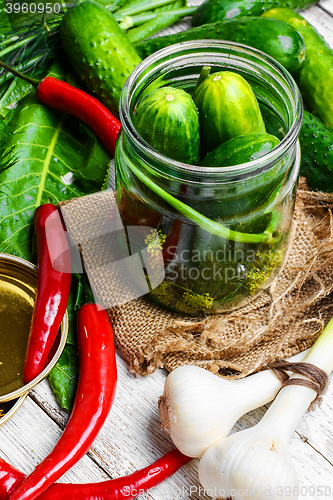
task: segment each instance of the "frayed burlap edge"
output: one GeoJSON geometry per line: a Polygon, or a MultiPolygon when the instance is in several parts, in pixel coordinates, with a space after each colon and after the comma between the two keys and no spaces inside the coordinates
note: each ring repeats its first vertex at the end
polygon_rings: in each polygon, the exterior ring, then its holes
{"type": "Polygon", "coordinates": [[[153,373],[160,366],[170,371],[183,364],[195,364],[215,373],[230,378],[240,378],[259,370],[272,361],[299,353],[311,346],[333,314],[333,245],[331,209],[333,205],[333,195],[308,191],[303,181],[299,185],[289,255],[279,275],[267,290],[247,306],[228,314],[211,316],[195,320],[163,309],[148,299],[142,298],[108,311],[114,327],[117,346],[130,365],[131,371],[138,375],[153,373]]]}
{"type": "MultiPolygon", "coordinates": [[[[333,239],[332,222],[333,194],[308,191],[303,179],[298,190],[292,232],[292,241],[282,269],[270,287],[248,304],[235,312],[196,319],[170,312],[144,297],[110,309],[108,311],[114,330],[116,344],[122,356],[128,361],[131,371],[138,375],[150,374],[160,366],[170,371],[182,364],[195,364],[222,376],[230,378],[239,378],[259,370],[272,361],[295,354],[311,346],[333,314],[333,239]]],[[[107,214],[114,201],[110,192],[106,191],[61,205],[61,209],[67,227],[74,241],[80,242],[80,232],[89,221],[81,218],[83,205],[96,220],[101,218],[103,211],[107,214]]],[[[113,293],[111,276],[92,273],[89,277],[92,287],[96,289],[102,287],[105,293],[113,293]]],[[[88,257],[93,260],[98,258],[95,248],[88,257]]]]}

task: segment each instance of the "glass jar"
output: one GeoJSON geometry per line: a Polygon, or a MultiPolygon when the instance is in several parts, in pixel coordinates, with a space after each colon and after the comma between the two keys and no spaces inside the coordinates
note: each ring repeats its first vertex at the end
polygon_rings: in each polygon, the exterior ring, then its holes
{"type": "Polygon", "coordinates": [[[161,305],[176,311],[192,315],[220,313],[241,307],[270,285],[280,269],[286,254],[292,223],[300,161],[298,136],[302,120],[302,104],[299,91],[293,79],[281,65],[259,51],[236,43],[206,40],[177,44],[161,50],[146,59],[132,72],[123,89],[120,106],[122,129],[115,152],[117,203],[125,226],[149,226],[157,236],[162,249],[165,277],[157,287],[150,287],[150,297],[161,305]],[[249,82],[257,98],[265,121],[267,132],[277,136],[281,142],[270,152],[257,160],[230,167],[205,167],[183,164],[159,154],[139,136],[132,123],[133,111],[143,95],[154,89],[169,85],[193,92],[203,66],[212,67],[211,72],[226,70],[237,72],[249,82]]]}

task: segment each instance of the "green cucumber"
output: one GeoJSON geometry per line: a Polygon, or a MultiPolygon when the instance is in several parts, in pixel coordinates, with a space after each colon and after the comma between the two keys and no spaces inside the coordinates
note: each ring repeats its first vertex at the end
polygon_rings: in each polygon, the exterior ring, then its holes
{"type": "Polygon", "coordinates": [[[229,20],[237,17],[250,16],[259,16],[264,12],[270,9],[280,7],[288,7],[294,10],[300,10],[316,3],[316,0],[205,0],[199,7],[193,16],[192,21],[192,26],[199,26],[204,24],[218,21],[229,20]]]}
{"type": "Polygon", "coordinates": [[[333,51],[318,32],[302,17],[289,9],[274,9],[264,14],[264,16],[285,21],[299,31],[304,40],[306,48],[306,58],[304,65],[297,78],[297,82],[308,110],[312,112],[326,125],[333,128],[333,51]]]}
{"type": "Polygon", "coordinates": [[[137,131],[146,142],[160,153],[170,158],[184,163],[193,164],[197,164],[199,157],[199,121],[198,112],[191,96],[182,89],[171,87],[162,87],[147,94],[141,99],[134,111],[133,118],[133,123],[137,131]]]}
{"type": "Polygon", "coordinates": [[[110,12],[102,6],[94,2],[86,1],[75,6],[64,15],[60,27],[60,33],[62,44],[73,66],[90,91],[113,113],[118,115],[119,100],[124,83],[134,68],[140,63],[141,59],[129,41],[125,33],[120,27],[110,12]]]}
{"type": "Polygon", "coordinates": [[[222,144],[206,155],[199,165],[209,167],[224,167],[238,165],[255,160],[265,155],[278,145],[280,141],[275,136],[268,134],[248,134],[250,135],[236,137],[222,144]]]}
{"type": "Polygon", "coordinates": [[[134,45],[135,48],[143,59],[158,50],[176,43],[187,41],[202,39],[216,39],[232,41],[244,44],[259,49],[272,57],[285,67],[289,71],[293,74],[297,72],[302,67],[305,57],[305,47],[303,39],[296,29],[292,27],[285,22],[261,17],[246,17],[229,21],[218,22],[190,29],[179,33],[147,39],[134,45]]]}
{"type": "Polygon", "coordinates": [[[328,192],[333,192],[333,130],[325,126],[320,120],[306,110],[303,117],[303,121],[299,137],[301,148],[301,166],[300,170],[301,174],[306,177],[307,183],[310,188],[328,192]]]}
{"type": "Polygon", "coordinates": [[[209,152],[224,142],[234,137],[255,133],[266,133],[265,126],[257,100],[250,85],[243,77],[236,73],[229,71],[220,71],[208,76],[197,88],[194,94],[193,99],[199,111],[200,130],[200,134],[202,146],[202,153],[209,152]]]}

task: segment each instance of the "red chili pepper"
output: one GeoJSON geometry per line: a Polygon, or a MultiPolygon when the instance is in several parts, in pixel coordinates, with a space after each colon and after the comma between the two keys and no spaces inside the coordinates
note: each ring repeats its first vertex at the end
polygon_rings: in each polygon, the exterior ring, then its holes
{"type": "Polygon", "coordinates": [[[38,260],[37,294],[30,328],[23,377],[24,383],[28,383],[41,373],[44,367],[48,356],[56,337],[67,306],[71,281],[71,276],[66,268],[66,250],[68,250],[68,244],[57,207],[51,204],[44,204],[37,209],[34,215],[34,225],[36,237],[38,260]],[[46,223],[52,219],[48,232],[54,234],[52,241],[52,251],[58,256],[57,263],[57,271],[53,267],[50,255],[46,223]]]}
{"type": "Polygon", "coordinates": [[[96,99],[83,91],[74,87],[67,83],[56,79],[52,77],[45,77],[39,84],[37,88],[37,97],[43,103],[48,105],[54,109],[73,115],[81,120],[89,126],[103,143],[112,156],[114,155],[115,143],[121,127],[119,120],[112,115],[109,110],[96,99]]]}
{"type": "Polygon", "coordinates": [[[95,439],[109,412],[115,396],[117,373],[115,351],[112,328],[107,312],[94,304],[86,304],[78,311],[78,336],[80,367],[79,380],[72,413],[65,429],[54,449],[18,487],[10,497],[11,500],[32,500],[43,493],[49,486],[59,478],[87,452],[92,443],[95,439]]]}
{"type": "Polygon", "coordinates": [[[26,476],[4,460],[0,458],[0,500],[8,500],[9,496],[15,489],[24,479],[26,476]]]}
{"type": "MultiPolygon", "coordinates": [[[[178,450],[174,449],[166,454],[151,465],[126,476],[110,480],[97,483],[79,484],[68,484],[58,483],[50,486],[37,500],[130,500],[141,494],[148,489],[156,486],[175,473],[178,469],[191,460],[191,458],[184,455],[178,450]]],[[[0,500],[8,500],[10,492],[23,480],[24,475],[5,462],[6,461],[0,459],[0,500]]]]}
{"type": "Polygon", "coordinates": [[[67,83],[52,77],[46,77],[40,82],[21,73],[0,60],[0,65],[16,76],[28,82],[36,88],[38,98],[42,103],[46,104],[55,109],[77,117],[90,127],[96,134],[106,147],[109,152],[113,156],[117,137],[121,128],[121,124],[118,119],[111,114],[109,110],[96,99],[85,92],[67,83]]]}
{"type": "Polygon", "coordinates": [[[176,254],[177,247],[179,240],[181,230],[182,226],[182,220],[178,219],[173,221],[172,225],[170,229],[163,247],[162,256],[163,254],[164,264],[166,265],[171,262],[176,254]]]}

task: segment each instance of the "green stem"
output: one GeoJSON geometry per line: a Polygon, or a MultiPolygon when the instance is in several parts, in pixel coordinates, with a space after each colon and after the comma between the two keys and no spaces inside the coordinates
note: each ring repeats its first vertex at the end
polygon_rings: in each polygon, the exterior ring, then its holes
{"type": "Polygon", "coordinates": [[[211,70],[211,66],[203,66],[200,73],[196,86],[193,93],[194,94],[198,87],[209,75],[211,70]]]}
{"type": "Polygon", "coordinates": [[[326,326],[317,340],[306,356],[303,361],[313,364],[325,371],[329,375],[333,370],[333,317],[326,326]]]}
{"type": "Polygon", "coordinates": [[[231,230],[224,226],[223,224],[213,221],[174,197],[156,184],[138,169],[133,163],[129,161],[128,164],[133,173],[150,189],[161,198],[181,214],[192,221],[204,230],[212,234],[223,238],[227,240],[235,241],[245,243],[265,243],[272,244],[276,242],[276,238],[272,237],[272,232],[267,229],[265,232],[258,234],[243,233],[231,230]]]}
{"type": "Polygon", "coordinates": [[[128,3],[126,0],[115,0],[114,4],[113,5],[110,10],[112,13],[121,9],[128,3]]]}
{"type": "MultiPolygon", "coordinates": [[[[175,2],[166,6],[156,9],[153,13],[160,13],[155,19],[146,21],[141,25],[131,29],[127,33],[129,40],[133,43],[137,42],[149,37],[163,29],[173,24],[179,20],[181,16],[173,14],[175,10],[180,9],[184,7],[184,0],[176,0],[175,2]]],[[[186,7],[186,1],[185,4],[186,7]]]]}
{"type": "MultiPolygon", "coordinates": [[[[31,60],[23,65],[19,65],[18,67],[14,68],[12,69],[14,69],[19,72],[19,71],[26,70],[31,67],[35,66],[35,64],[42,58],[40,57],[35,57],[35,58],[31,60]]],[[[7,73],[5,76],[1,77],[0,78],[0,85],[9,80],[14,78],[13,73],[7,73]]]]}
{"type": "Polygon", "coordinates": [[[170,4],[174,2],[174,0],[154,0],[150,2],[144,1],[137,4],[132,7],[121,9],[117,11],[117,16],[118,14],[126,16],[135,14],[139,14],[146,11],[150,11],[155,9],[155,8],[170,4]]]}
{"type": "Polygon", "coordinates": [[[1,45],[4,46],[12,45],[15,42],[21,38],[18,36],[13,36],[11,37],[6,39],[2,41],[1,40],[1,45]]]}
{"type": "MultiPolygon", "coordinates": [[[[36,38],[36,35],[31,36],[26,38],[24,38],[18,42],[8,46],[7,48],[0,51],[0,57],[2,57],[7,54],[15,50],[24,46],[32,40],[36,38]]],[[[16,38],[18,37],[13,37],[16,38]]]]}
{"type": "Polygon", "coordinates": [[[188,15],[192,15],[197,9],[197,7],[185,7],[187,8],[177,9],[173,11],[167,11],[164,13],[160,13],[142,14],[134,16],[124,16],[116,14],[115,17],[119,23],[120,27],[125,30],[135,26],[141,25],[143,23],[147,21],[154,20],[162,16],[171,16],[171,15],[179,17],[184,17],[188,15]]]}
{"type": "Polygon", "coordinates": [[[112,5],[109,6],[111,7],[107,7],[110,12],[113,13],[118,7],[118,3],[119,5],[120,0],[115,0],[112,5]]]}
{"type": "Polygon", "coordinates": [[[19,77],[21,79],[25,80],[37,89],[39,85],[40,82],[37,80],[27,76],[19,71],[0,60],[0,66],[4,67],[4,68],[15,76],[19,77]]]}
{"type": "Polygon", "coordinates": [[[7,90],[2,96],[0,100],[0,112],[3,108],[4,104],[9,96],[11,95],[17,85],[18,80],[17,80],[16,76],[9,86],[7,90]]]}

